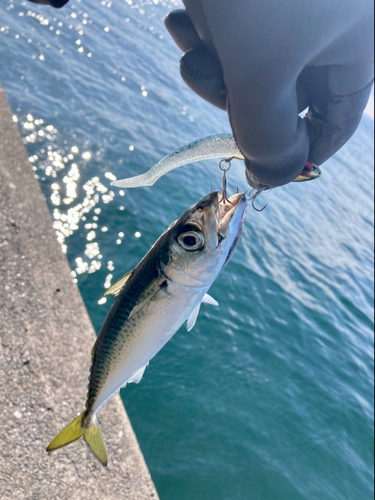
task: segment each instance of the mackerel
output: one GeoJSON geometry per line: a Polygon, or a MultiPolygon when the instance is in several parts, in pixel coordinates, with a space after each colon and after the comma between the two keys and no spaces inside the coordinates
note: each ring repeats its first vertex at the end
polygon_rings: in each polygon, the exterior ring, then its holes
{"type": "Polygon", "coordinates": [[[92,362],[85,410],[56,436],[48,446],[46,451],[50,452],[67,445],[83,436],[91,449],[103,465],[107,465],[107,455],[97,420],[97,413],[106,401],[121,388],[132,382],[139,383],[150,361],[187,320],[188,331],[194,327],[202,302],[219,305],[207,292],[232,256],[241,234],[246,206],[245,194],[236,194],[228,199],[216,191],[203,198],[190,208],[164,232],[133,271],[129,272],[107,290],[106,294],[114,294],[116,299],[105,321],[92,351],[92,362]]]}

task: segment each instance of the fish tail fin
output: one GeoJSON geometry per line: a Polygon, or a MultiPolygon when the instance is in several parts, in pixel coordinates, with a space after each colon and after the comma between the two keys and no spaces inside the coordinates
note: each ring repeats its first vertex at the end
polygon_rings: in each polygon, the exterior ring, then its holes
{"type": "Polygon", "coordinates": [[[82,424],[84,413],[82,413],[60,432],[51,442],[48,446],[46,451],[51,452],[66,446],[84,436],[85,440],[94,454],[105,467],[107,464],[107,457],[105,448],[101,433],[95,418],[87,429],[82,424]]]}
{"type": "Polygon", "coordinates": [[[76,418],[59,433],[51,442],[48,446],[46,451],[49,452],[59,449],[75,441],[80,438],[83,434],[82,419],[83,413],[76,418]]]}
{"type": "Polygon", "coordinates": [[[94,454],[104,466],[107,466],[108,461],[107,460],[107,456],[105,447],[100,429],[97,422],[95,416],[93,420],[88,428],[83,428],[83,435],[85,440],[94,454]]]}

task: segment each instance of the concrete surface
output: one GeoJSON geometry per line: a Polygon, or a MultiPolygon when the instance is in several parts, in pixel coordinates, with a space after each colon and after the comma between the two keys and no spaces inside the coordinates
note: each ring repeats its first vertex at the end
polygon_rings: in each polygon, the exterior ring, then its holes
{"type": "Polygon", "coordinates": [[[65,448],[48,455],[45,449],[50,440],[84,408],[91,348],[95,340],[95,334],[78,289],[72,282],[69,265],[56,240],[47,206],[32,170],[16,124],[12,120],[12,114],[3,91],[0,85],[0,366],[0,500],[36,499],[96,499],[157,500],[157,495],[141,452],[119,396],[115,396],[99,414],[99,420],[109,459],[109,468],[103,468],[93,456],[82,439],[65,448]]]}

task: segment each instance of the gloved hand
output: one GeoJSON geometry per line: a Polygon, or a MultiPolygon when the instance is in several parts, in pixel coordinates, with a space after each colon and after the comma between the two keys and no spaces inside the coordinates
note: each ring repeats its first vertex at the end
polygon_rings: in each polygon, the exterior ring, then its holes
{"type": "Polygon", "coordinates": [[[249,184],[255,188],[279,186],[290,182],[301,172],[307,159],[317,165],[322,164],[345,144],[358,127],[372,88],[373,70],[373,0],[290,0],[283,2],[271,0],[184,0],[186,10],[173,10],[165,20],[166,27],[176,43],[185,54],[181,60],[181,74],[186,83],[200,96],[228,113],[235,139],[246,160],[246,173],[249,184]],[[308,112],[303,119],[297,115],[307,108],[308,112]]]}

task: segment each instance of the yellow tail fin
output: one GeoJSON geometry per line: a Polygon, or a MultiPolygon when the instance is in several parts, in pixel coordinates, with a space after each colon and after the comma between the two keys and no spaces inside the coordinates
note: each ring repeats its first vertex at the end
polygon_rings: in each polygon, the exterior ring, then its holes
{"type": "Polygon", "coordinates": [[[51,452],[67,445],[77,440],[83,435],[85,440],[95,455],[105,467],[107,464],[107,456],[101,433],[96,421],[93,421],[88,428],[82,426],[82,419],[84,414],[81,414],[60,432],[50,443],[47,448],[47,452],[51,452]]]}

